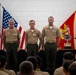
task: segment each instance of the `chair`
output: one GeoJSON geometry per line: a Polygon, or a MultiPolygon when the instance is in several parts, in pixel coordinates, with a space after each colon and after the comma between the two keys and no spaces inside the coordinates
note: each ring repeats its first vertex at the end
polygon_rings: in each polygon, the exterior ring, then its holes
{"type": "Polygon", "coordinates": [[[0,50],[0,57],[2,55],[6,56],[6,52],[4,50],[0,50]]]}
{"type": "Polygon", "coordinates": [[[40,56],[42,60],[42,65],[40,69],[43,70],[47,69],[46,68],[46,55],[44,50],[40,50],[40,52],[38,54],[39,58],[40,56]]]}
{"type": "Polygon", "coordinates": [[[17,52],[18,56],[17,59],[18,57],[18,69],[20,64],[20,63],[26,60],[27,56],[27,52],[26,54],[25,50],[20,50],[17,52]]]}

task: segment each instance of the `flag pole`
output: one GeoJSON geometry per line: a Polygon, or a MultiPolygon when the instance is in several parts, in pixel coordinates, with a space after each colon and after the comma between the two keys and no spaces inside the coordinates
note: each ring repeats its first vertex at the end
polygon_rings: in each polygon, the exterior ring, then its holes
{"type": "Polygon", "coordinates": [[[1,8],[1,2],[0,4],[0,50],[1,48],[1,44],[2,32],[2,20],[1,22],[2,15],[1,10],[2,6],[1,8]]]}
{"type": "Polygon", "coordinates": [[[74,45],[76,51],[76,12],[75,10],[75,14],[74,23],[74,45]]]}

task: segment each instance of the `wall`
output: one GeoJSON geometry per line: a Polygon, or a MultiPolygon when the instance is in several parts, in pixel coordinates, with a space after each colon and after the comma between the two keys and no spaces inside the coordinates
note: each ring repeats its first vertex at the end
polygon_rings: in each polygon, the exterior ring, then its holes
{"type": "Polygon", "coordinates": [[[53,16],[55,20],[54,23],[55,26],[60,27],[60,24],[61,26],[63,22],[76,10],[76,0],[0,0],[0,2],[2,5],[3,6],[4,6],[7,11],[8,9],[8,11],[16,20],[22,27],[25,31],[26,30],[30,27],[29,26],[28,24],[30,19],[34,19],[36,22],[36,28],[37,28],[41,31],[43,27],[47,25],[48,23],[47,21],[48,17],[52,15],[53,16]]]}

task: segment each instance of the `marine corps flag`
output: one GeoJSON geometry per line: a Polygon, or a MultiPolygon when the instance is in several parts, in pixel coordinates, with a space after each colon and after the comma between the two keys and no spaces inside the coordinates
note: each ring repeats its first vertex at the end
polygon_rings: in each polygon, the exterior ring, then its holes
{"type": "Polygon", "coordinates": [[[60,30],[61,36],[60,37],[61,41],[60,42],[60,46],[59,46],[62,50],[64,47],[64,43],[67,41],[64,39],[64,35],[66,34],[66,32],[68,28],[68,33],[69,33],[71,37],[69,41],[70,44],[71,42],[72,48],[72,49],[76,49],[76,10],[64,23],[60,26],[60,30]]]}

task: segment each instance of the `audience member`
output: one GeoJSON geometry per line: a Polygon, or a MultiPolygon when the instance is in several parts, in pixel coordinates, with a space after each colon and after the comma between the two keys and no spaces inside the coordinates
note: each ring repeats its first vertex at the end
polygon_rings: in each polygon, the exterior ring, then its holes
{"type": "Polygon", "coordinates": [[[10,75],[6,73],[0,70],[0,75],[10,75]]]}
{"type": "Polygon", "coordinates": [[[40,68],[42,64],[42,59],[38,56],[36,56],[36,58],[38,62],[37,65],[38,63],[37,67],[36,71],[37,71],[43,74],[44,75],[49,75],[49,73],[47,72],[41,71],[40,68]]]}
{"type": "Polygon", "coordinates": [[[33,64],[29,61],[23,61],[19,66],[19,71],[18,75],[34,75],[34,68],[33,64]]]}
{"type": "Polygon", "coordinates": [[[32,62],[34,66],[34,70],[36,70],[36,69],[38,65],[37,66],[38,61],[37,61],[36,57],[32,56],[29,56],[29,58],[28,56],[26,60],[32,62]]]}
{"type": "Polygon", "coordinates": [[[69,73],[69,75],[76,75],[76,61],[71,64],[70,65],[68,69],[69,73]]]}
{"type": "Polygon", "coordinates": [[[63,71],[65,74],[66,75],[70,74],[69,73],[68,69],[69,65],[74,61],[70,60],[65,60],[62,65],[63,67],[63,71]]]}
{"type": "MultiPolygon", "coordinates": [[[[9,74],[10,75],[16,75],[14,71],[12,70],[7,70],[6,68],[7,64],[6,57],[2,55],[1,57],[0,55],[0,70],[4,72],[5,73],[9,74]]],[[[1,74],[0,73],[0,75],[1,75],[1,74]]],[[[4,74],[3,73],[3,75],[4,75],[4,74]]]]}
{"type": "MultiPolygon", "coordinates": [[[[65,52],[63,55],[63,62],[66,60],[70,60],[74,61],[74,54],[71,52],[65,52]]],[[[54,71],[54,75],[64,75],[63,68],[63,66],[62,66],[58,68],[54,71]]]]}
{"type": "Polygon", "coordinates": [[[39,64],[38,66],[38,59],[37,61],[36,57],[32,56],[30,56],[25,60],[31,61],[33,63],[34,67],[34,69],[35,75],[50,75],[48,73],[42,72],[41,73],[38,69],[39,64]]]}

